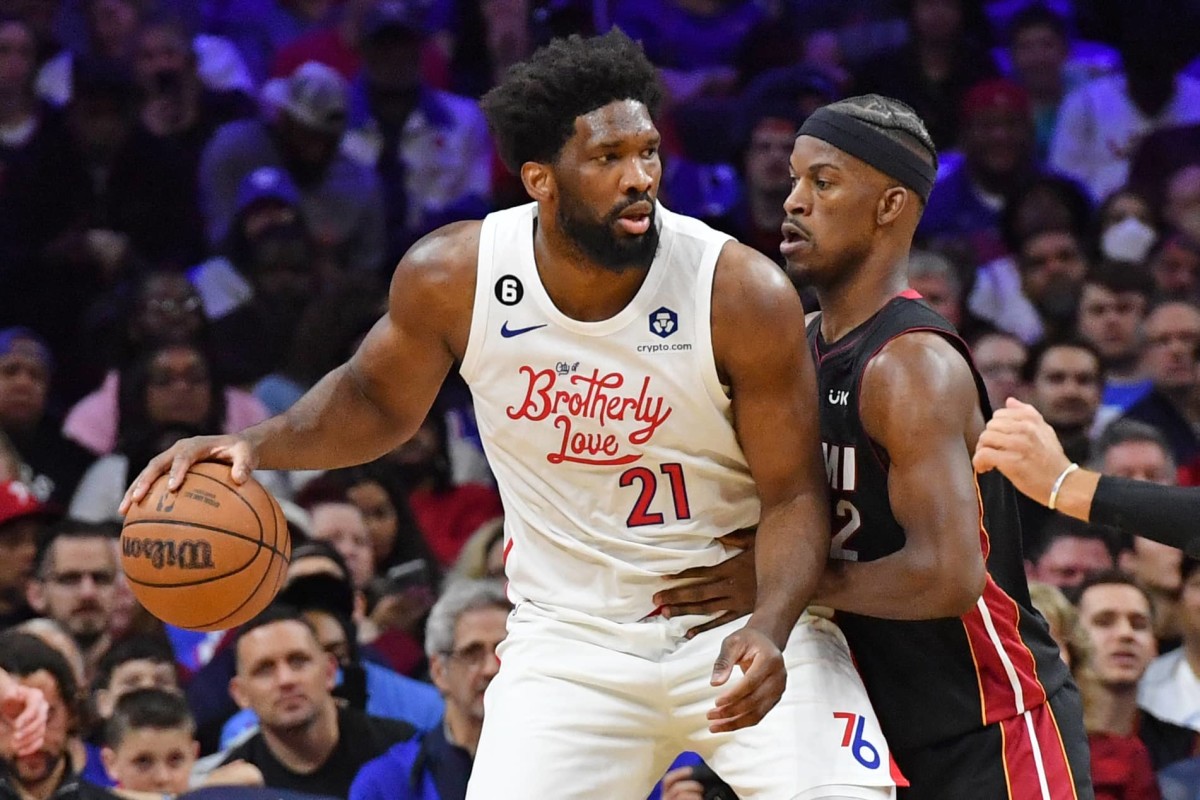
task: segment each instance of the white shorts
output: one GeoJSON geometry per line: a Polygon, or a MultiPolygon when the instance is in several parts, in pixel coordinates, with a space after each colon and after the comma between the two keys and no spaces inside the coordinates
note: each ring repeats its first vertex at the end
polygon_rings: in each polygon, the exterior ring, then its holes
{"type": "Polygon", "coordinates": [[[840,631],[830,620],[806,616],[794,631],[784,652],[789,677],[782,700],[755,726],[730,733],[710,734],[706,715],[725,688],[709,685],[713,666],[722,639],[745,623],[745,618],[687,640],[681,635],[697,618],[618,623],[587,617],[568,621],[522,604],[509,619],[509,635],[498,651],[502,666],[486,692],[484,725],[466,800],[643,800],[680,751],[697,751],[744,800],[793,800],[799,796],[839,795],[837,787],[850,787],[849,796],[891,798],[890,754],[840,631]]]}

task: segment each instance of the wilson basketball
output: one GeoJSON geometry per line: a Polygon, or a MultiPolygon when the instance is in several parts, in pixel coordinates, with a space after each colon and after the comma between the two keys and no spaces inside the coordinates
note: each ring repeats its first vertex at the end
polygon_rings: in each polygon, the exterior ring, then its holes
{"type": "Polygon", "coordinates": [[[210,631],[232,628],[254,617],[270,603],[284,582],[292,548],[284,515],[277,501],[253,478],[239,486],[233,482],[229,465],[203,461],[192,466],[176,493],[167,492],[167,475],[160,476],[143,499],[127,513],[120,541],[122,565],[133,594],[153,615],[163,621],[189,630],[210,631]]]}

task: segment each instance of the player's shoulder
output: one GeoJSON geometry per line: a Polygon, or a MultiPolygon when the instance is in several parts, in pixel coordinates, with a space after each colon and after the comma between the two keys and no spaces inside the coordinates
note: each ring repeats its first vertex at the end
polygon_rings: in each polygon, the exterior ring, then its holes
{"type": "Polygon", "coordinates": [[[480,235],[482,220],[468,220],[445,225],[425,235],[410,247],[396,267],[393,277],[393,286],[399,283],[409,286],[438,286],[467,279],[472,283],[477,266],[480,235]]]}
{"type": "Polygon", "coordinates": [[[889,339],[870,357],[863,370],[862,387],[864,400],[872,396],[886,402],[912,402],[914,398],[924,398],[931,410],[938,408],[941,402],[962,396],[974,400],[976,389],[973,375],[964,355],[950,340],[945,332],[926,330],[903,331],[889,339]]]}
{"type": "Polygon", "coordinates": [[[803,315],[798,293],[780,266],[758,251],[734,239],[729,239],[723,245],[717,261],[714,279],[714,299],[739,297],[744,302],[758,303],[765,302],[772,303],[781,302],[801,308],[801,320],[803,315]]]}

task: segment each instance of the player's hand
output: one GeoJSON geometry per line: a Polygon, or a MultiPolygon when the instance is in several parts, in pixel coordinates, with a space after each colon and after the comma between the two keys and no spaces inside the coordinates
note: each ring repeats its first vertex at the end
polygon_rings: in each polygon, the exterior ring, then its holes
{"type": "Polygon", "coordinates": [[[721,686],[727,683],[735,667],[741,667],[743,677],[717,698],[715,709],[708,712],[709,730],[714,733],[732,731],[752,726],[758,722],[777,704],[785,689],[787,676],[783,657],[779,649],[766,634],[756,629],[744,627],[725,638],[715,663],[711,681],[712,686],[721,686]]]}
{"type": "Polygon", "coordinates": [[[973,460],[976,471],[981,473],[997,468],[1023,493],[1041,503],[1047,502],[1054,481],[1070,464],[1055,433],[1034,407],[1009,397],[1005,408],[997,410],[979,438],[973,460]]]}
{"type": "Polygon", "coordinates": [[[743,548],[742,552],[716,565],[691,568],[667,577],[667,580],[680,580],[688,582],[654,594],[654,602],[661,607],[665,616],[670,617],[691,614],[719,614],[715,618],[687,631],[689,639],[699,633],[719,626],[752,612],[755,604],[757,586],[753,545],[753,531],[745,530],[731,533],[720,539],[726,546],[743,548]]]}
{"type": "Polygon", "coordinates": [[[221,435],[217,436],[201,436],[181,439],[170,448],[152,459],[135,479],[125,494],[119,506],[119,513],[126,514],[133,505],[141,501],[154,483],[162,474],[169,474],[168,490],[174,492],[180,487],[189,468],[199,461],[216,461],[232,464],[232,478],[235,483],[241,484],[248,480],[257,465],[257,456],[249,440],[239,435],[221,435]]]}
{"type": "Polygon", "coordinates": [[[38,750],[43,744],[49,708],[48,703],[40,690],[20,684],[7,673],[0,671],[0,734],[10,742],[11,751],[18,756],[30,755],[38,750]]]}
{"type": "Polygon", "coordinates": [[[661,796],[663,800],[703,800],[704,788],[700,783],[692,779],[692,766],[685,766],[670,771],[664,776],[661,796]]]}

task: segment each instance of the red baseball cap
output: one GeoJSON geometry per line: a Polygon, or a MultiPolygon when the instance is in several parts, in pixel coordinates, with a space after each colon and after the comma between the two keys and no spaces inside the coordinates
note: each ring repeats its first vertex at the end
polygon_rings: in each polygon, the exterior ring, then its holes
{"type": "Polygon", "coordinates": [[[45,517],[52,516],[52,510],[36,498],[32,491],[23,483],[16,481],[0,481],[0,528],[11,522],[30,517],[45,517]]]}
{"type": "Polygon", "coordinates": [[[1026,117],[1032,114],[1031,102],[1028,94],[1021,86],[1012,81],[1004,79],[989,79],[975,85],[965,94],[961,108],[961,116],[964,121],[968,121],[978,113],[990,110],[1012,110],[1026,117]]]}

